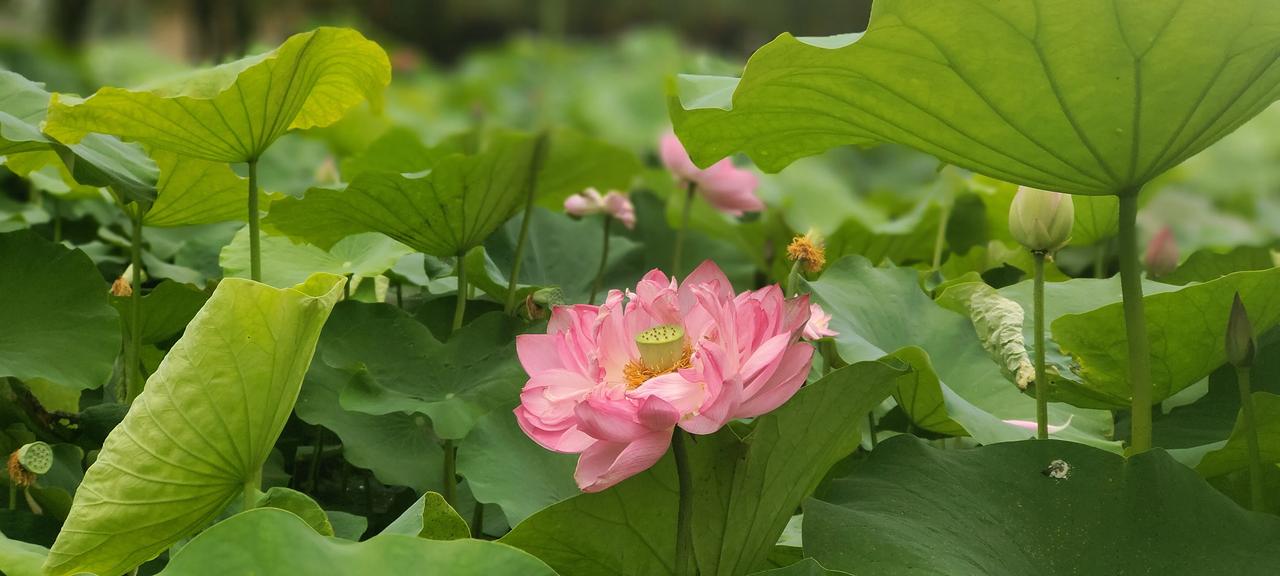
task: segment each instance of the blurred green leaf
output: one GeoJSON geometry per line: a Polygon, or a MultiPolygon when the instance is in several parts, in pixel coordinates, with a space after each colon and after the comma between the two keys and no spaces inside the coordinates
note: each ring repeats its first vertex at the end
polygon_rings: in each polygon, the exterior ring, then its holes
{"type": "MultiPolygon", "coordinates": [[[[260,238],[261,256],[264,266],[262,282],[277,287],[291,286],[304,280],[311,274],[317,272],[353,277],[351,289],[355,289],[363,280],[367,281],[387,271],[402,257],[412,252],[409,248],[385,236],[374,233],[361,233],[343,238],[326,250],[304,243],[297,243],[285,237],[265,235],[260,238]]],[[[249,274],[249,234],[246,226],[237,233],[231,243],[221,250],[220,262],[226,276],[247,278],[249,274]]]]}

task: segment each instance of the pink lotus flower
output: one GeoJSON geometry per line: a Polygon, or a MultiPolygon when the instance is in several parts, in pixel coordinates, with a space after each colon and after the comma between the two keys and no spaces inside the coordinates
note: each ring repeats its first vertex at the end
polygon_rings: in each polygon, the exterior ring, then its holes
{"type": "Polygon", "coordinates": [[[1144,259],[1144,263],[1150,276],[1155,277],[1163,276],[1172,272],[1177,268],[1179,259],[1179,252],[1173,232],[1170,227],[1166,226],[1159,230],[1149,243],[1144,259]]]}
{"type": "Polygon", "coordinates": [[[827,337],[834,337],[840,334],[828,327],[832,317],[829,313],[828,315],[818,303],[810,303],[810,314],[803,330],[803,335],[805,339],[812,340],[817,340],[827,337]]]}
{"type": "Polygon", "coordinates": [[[764,203],[754,194],[760,182],[754,173],[734,166],[731,159],[726,158],[704,170],[698,168],[691,160],[682,144],[674,133],[668,132],[660,140],[660,155],[664,165],[683,186],[691,182],[696,185],[696,190],[715,208],[730,215],[739,216],[746,212],[757,212],[764,210],[764,203]]]}
{"type": "Polygon", "coordinates": [[[594,188],[587,189],[566,199],[564,203],[564,211],[572,216],[581,217],[603,213],[608,215],[622,222],[627,229],[634,229],[636,218],[634,206],[626,195],[617,191],[610,191],[603,196],[594,188]]]}
{"type": "Polygon", "coordinates": [[[516,352],[530,377],[521,394],[521,405],[514,410],[519,425],[532,440],[552,451],[581,454],[575,474],[578,486],[585,492],[601,491],[655,464],[668,449],[675,426],[694,434],[711,434],[731,420],[758,416],[779,407],[801,387],[809,370],[813,347],[798,340],[810,313],[807,296],[787,301],[778,285],[734,295],[729,281],[713,262],[704,262],[680,284],[657,269],[648,273],[631,292],[611,291],[603,304],[555,307],[546,334],[518,335],[516,352]]]}

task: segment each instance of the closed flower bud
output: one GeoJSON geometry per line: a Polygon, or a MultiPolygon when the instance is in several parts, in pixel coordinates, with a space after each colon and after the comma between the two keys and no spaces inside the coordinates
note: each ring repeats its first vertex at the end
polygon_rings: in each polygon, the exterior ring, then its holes
{"type": "Polygon", "coordinates": [[[1030,250],[1036,252],[1054,252],[1066,245],[1070,238],[1074,219],[1074,206],[1070,195],[1022,186],[1018,190],[1010,207],[1009,222],[1010,231],[1015,240],[1030,250]]]}
{"type": "Polygon", "coordinates": [[[1234,298],[1228,321],[1225,341],[1226,357],[1228,362],[1237,368],[1245,368],[1251,366],[1255,350],[1252,327],[1245,307],[1237,291],[1234,298]]]}
{"type": "Polygon", "coordinates": [[[1150,276],[1154,278],[1164,276],[1172,272],[1177,268],[1179,259],[1179,251],[1172,230],[1166,226],[1161,229],[1151,240],[1144,257],[1144,263],[1150,276]]]}

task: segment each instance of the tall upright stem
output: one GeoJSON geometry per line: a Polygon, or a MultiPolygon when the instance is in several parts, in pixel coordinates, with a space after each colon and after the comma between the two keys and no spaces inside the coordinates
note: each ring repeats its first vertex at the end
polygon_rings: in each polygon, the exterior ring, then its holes
{"type": "Polygon", "coordinates": [[[952,208],[950,204],[946,204],[943,209],[939,217],[939,223],[934,245],[932,260],[932,270],[936,271],[940,269],[943,251],[946,241],[946,235],[950,213],[952,208]]]}
{"type": "Polygon", "coordinates": [[[457,302],[451,331],[455,332],[462,327],[464,319],[467,297],[467,277],[465,263],[465,253],[459,252],[457,259],[457,302]]]}
{"type": "Polygon", "coordinates": [[[141,320],[140,301],[142,288],[141,273],[142,264],[141,259],[142,229],[143,220],[142,207],[137,205],[137,213],[131,215],[131,244],[130,248],[132,277],[129,310],[130,319],[129,324],[130,337],[129,352],[126,356],[126,403],[130,404],[141,392],[143,386],[140,363],[141,339],[141,320]]]}
{"type": "Polygon", "coordinates": [[[789,272],[786,287],[786,297],[793,297],[798,296],[799,281],[801,277],[801,267],[804,259],[797,259],[793,264],[789,272]]]}
{"type": "Polygon", "coordinates": [[[1265,507],[1263,488],[1264,488],[1263,469],[1260,453],[1260,449],[1250,382],[1251,372],[1250,367],[1238,367],[1236,371],[1239,390],[1241,397],[1241,412],[1246,436],[1249,461],[1251,508],[1256,511],[1262,511],[1265,507]]]}
{"type": "Polygon", "coordinates": [[[250,259],[251,279],[255,281],[261,281],[260,239],[259,218],[259,201],[257,167],[257,159],[248,161],[248,219],[250,239],[250,259]]]}
{"type": "Polygon", "coordinates": [[[687,184],[682,211],[681,224],[677,232],[673,253],[673,263],[672,268],[673,276],[681,276],[682,270],[683,246],[690,221],[694,194],[696,190],[696,184],[691,181],[687,184]]]}
{"type": "Polygon", "coordinates": [[[692,482],[692,472],[683,438],[685,433],[678,426],[673,433],[672,446],[676,464],[679,488],[675,570],[675,576],[693,576],[696,572],[692,535],[693,489],[692,482]]]}
{"type": "Polygon", "coordinates": [[[526,201],[512,266],[511,275],[509,280],[504,312],[509,315],[514,314],[516,303],[516,290],[525,247],[531,222],[537,189],[536,185],[537,176],[546,157],[549,135],[544,131],[537,136],[534,153],[526,179],[526,201]]]}
{"type": "Polygon", "coordinates": [[[257,500],[257,493],[261,483],[261,470],[259,469],[249,478],[245,480],[242,489],[242,498],[243,510],[249,510],[255,507],[257,500]]]}
{"type": "Polygon", "coordinates": [[[1140,453],[1152,448],[1152,389],[1149,350],[1146,327],[1136,226],[1138,189],[1124,191],[1119,197],[1119,241],[1120,271],[1129,363],[1128,370],[1132,393],[1131,418],[1131,453],[1140,453]]]}
{"type": "Polygon", "coordinates": [[[1037,439],[1048,439],[1047,380],[1045,366],[1044,308],[1044,269],[1045,253],[1041,251],[1033,251],[1034,267],[1034,288],[1033,292],[1034,306],[1035,380],[1035,389],[1037,424],[1037,439]]]}
{"type": "Polygon", "coordinates": [[[603,277],[607,266],[610,234],[610,228],[613,218],[606,214],[603,217],[603,236],[601,257],[597,273],[593,281],[588,304],[594,304],[596,296],[603,284],[603,277]]]}
{"type": "Polygon", "coordinates": [[[444,464],[442,472],[442,495],[446,501],[451,506],[457,506],[456,449],[452,440],[447,439],[443,441],[442,447],[444,452],[444,464]]]}

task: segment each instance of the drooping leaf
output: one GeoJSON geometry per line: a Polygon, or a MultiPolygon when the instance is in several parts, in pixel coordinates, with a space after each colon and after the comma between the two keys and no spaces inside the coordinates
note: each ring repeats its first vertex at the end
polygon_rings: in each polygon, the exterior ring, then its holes
{"type": "MultiPolygon", "coordinates": [[[[835,462],[857,449],[864,413],[888,395],[901,371],[877,361],[848,366],[805,388],[778,410],[758,418],[741,437],[727,428],[689,444],[694,486],[694,543],[701,574],[743,574],[768,567],[767,558],[801,500],[808,495],[835,462]]],[[[564,576],[620,574],[671,574],[674,557],[677,484],[671,459],[666,457],[652,468],[601,493],[583,494],[537,512],[501,540],[539,556],[564,576]]]]}
{"type": "MultiPolygon", "coordinates": [[[[70,177],[79,184],[96,187],[110,186],[124,201],[141,200],[150,203],[156,196],[157,167],[139,147],[102,134],[89,134],[66,144],[49,138],[42,133],[41,123],[45,120],[51,96],[42,86],[6,69],[0,72],[0,111],[0,156],[27,152],[50,151],[62,160],[70,177]]],[[[38,163],[43,164],[50,158],[42,154],[38,163]]]]}
{"type": "Polygon", "coordinates": [[[288,198],[274,204],[265,223],[288,235],[304,239],[327,249],[346,236],[363,232],[380,232],[416,250],[440,257],[455,256],[481,243],[522,205],[530,170],[536,154],[538,140],[524,135],[505,135],[496,138],[486,150],[474,156],[452,155],[440,159],[426,175],[404,175],[396,173],[367,171],[361,173],[343,190],[312,188],[303,199],[288,198]]]}
{"type": "Polygon", "coordinates": [[[77,493],[76,501],[45,567],[49,574],[71,574],[82,571],[112,574],[128,571],[214,519],[230,500],[255,481],[289,415],[323,324],[341,291],[342,278],[318,274],[296,288],[276,289],[241,279],[224,279],[149,381],[121,424],[111,433],[77,493]]]}
{"type": "Polygon", "coordinates": [[[949,162],[1002,180],[1063,192],[1103,195],[1134,189],[1216,141],[1280,98],[1280,15],[1263,0],[1223,3],[1212,0],[1161,0],[1136,3],[1121,0],[996,2],[991,0],[938,3],[925,0],[888,0],[874,3],[867,33],[802,39],[784,34],[754,53],[741,79],[719,77],[683,77],[669,104],[677,132],[697,163],[704,165],[741,150],[767,171],[777,171],[796,159],[838,146],[893,142],[915,147],[949,162]]]}
{"type": "MultiPolygon", "coordinates": [[[[898,388],[896,400],[919,426],[941,433],[972,436],[983,444],[1029,438],[1031,432],[1003,420],[1035,421],[1035,402],[1002,375],[1000,366],[986,353],[970,320],[933,302],[919,287],[917,272],[908,268],[874,268],[862,257],[847,257],[829,266],[820,279],[808,284],[816,300],[833,316],[830,327],[840,333],[836,340],[841,357],[850,362],[895,357],[912,365],[916,370],[898,388]]],[[[1108,440],[1112,430],[1111,414],[1052,403],[1049,408],[1049,420],[1054,426],[1069,424],[1058,436],[1078,441],[1113,446],[1108,440]]]]}
{"type": "Polygon", "coordinates": [[[384,50],[352,29],[324,27],[294,35],[273,51],[196,72],[146,90],[134,91],[109,87],[80,102],[67,103],[57,95],[50,106],[45,132],[63,142],[76,143],[91,132],[108,134],[186,156],[227,163],[254,161],[278,138],[289,130],[326,126],[340,119],[349,109],[367,99],[378,105],[383,88],[390,82],[390,65],[384,50]]]}
{"type": "Polygon", "coordinates": [[[261,496],[255,504],[255,508],[269,507],[290,512],[302,519],[309,526],[319,534],[325,536],[335,536],[334,529],[326,513],[319,504],[305,494],[285,487],[276,486],[269,489],[261,496]]]}
{"type": "Polygon", "coordinates": [[[288,512],[268,508],[248,511],[221,522],[195,538],[183,548],[161,573],[166,576],[194,576],[253,573],[263,576],[295,576],[301,574],[407,574],[424,572],[457,576],[556,576],[554,572],[537,558],[499,543],[476,540],[439,541],[398,534],[381,535],[360,543],[319,535],[299,518],[288,512]]]}
{"type": "Polygon", "coordinates": [[[0,235],[0,327],[0,376],[12,376],[22,380],[38,378],[75,390],[97,388],[107,381],[120,348],[121,333],[119,316],[109,303],[107,285],[93,263],[84,253],[45,240],[33,231],[25,230],[0,235]]]}
{"type": "Polygon", "coordinates": [[[515,398],[527,377],[515,357],[513,324],[509,318],[499,313],[487,314],[465,326],[444,343],[437,341],[428,328],[400,309],[384,304],[353,303],[344,303],[335,310],[333,339],[327,338],[322,358],[329,366],[367,372],[368,377],[353,380],[343,389],[340,400],[344,408],[372,414],[388,414],[398,412],[420,413],[429,416],[436,435],[448,439],[464,438],[480,417],[515,398]]]}
{"type": "Polygon", "coordinates": [[[855,464],[848,475],[834,479],[821,494],[805,503],[804,552],[829,568],[885,576],[931,574],[962,576],[1062,575],[1089,574],[1146,575],[1264,574],[1280,563],[1280,552],[1268,543],[1280,536],[1280,519],[1243,510],[1211,488],[1192,471],[1157,449],[1128,458],[1075,443],[1052,440],[1005,443],[968,450],[939,450],[907,435],[884,441],[865,462],[855,464]]]}
{"type": "MultiPolygon", "coordinates": [[[[1225,361],[1225,350],[1222,343],[1233,294],[1238,292],[1246,304],[1256,335],[1280,323],[1280,267],[1269,270],[1238,272],[1207,282],[1146,296],[1144,301],[1151,352],[1153,402],[1159,402],[1207,376],[1225,361]]],[[[1083,406],[1117,408],[1129,405],[1131,391],[1127,378],[1128,351],[1125,342],[1122,304],[1117,302],[1087,312],[1062,316],[1050,323],[1053,338],[1059,348],[1072,359],[1071,370],[1078,385],[1061,398],[1083,406]]]]}
{"type": "MultiPolygon", "coordinates": [[[[301,281],[314,272],[323,272],[345,276],[354,276],[353,285],[377,276],[394,266],[399,259],[413,251],[398,242],[379,234],[366,233],[345,237],[326,250],[304,243],[296,243],[287,237],[263,235],[260,239],[264,283],[278,287],[290,286],[301,281]]],[[[227,277],[248,277],[250,272],[249,251],[249,236],[247,226],[238,232],[231,243],[222,249],[219,260],[227,277]]]]}
{"type": "Polygon", "coordinates": [[[352,378],[369,377],[330,367],[322,361],[328,333],[337,330],[337,321],[328,325],[299,395],[295,410],[299,418],[310,424],[323,426],[338,435],[342,443],[343,457],[354,466],[371,470],[381,483],[396,486],[409,486],[419,493],[438,486],[441,475],[443,453],[425,415],[399,412],[376,415],[344,409],[338,401],[342,390],[352,378]]]}
{"type": "MultiPolygon", "coordinates": [[[[430,540],[455,540],[468,538],[470,533],[467,523],[462,518],[445,500],[439,493],[428,491],[406,513],[412,512],[416,513],[418,529],[411,535],[430,540]]],[[[382,533],[401,533],[390,528],[382,533]]]]}
{"type": "Polygon", "coordinates": [[[491,412],[479,420],[466,439],[458,445],[457,470],[464,477],[477,500],[498,505],[511,525],[516,525],[542,509],[577,495],[579,491],[572,477],[577,459],[572,455],[548,451],[530,440],[520,429],[513,414],[504,407],[491,412]]]}

